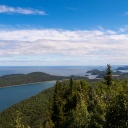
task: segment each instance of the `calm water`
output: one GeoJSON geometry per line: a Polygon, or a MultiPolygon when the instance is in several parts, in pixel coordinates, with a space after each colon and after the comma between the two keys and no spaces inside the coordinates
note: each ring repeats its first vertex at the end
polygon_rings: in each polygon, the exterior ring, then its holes
{"type": "Polygon", "coordinates": [[[52,75],[59,75],[64,76],[77,75],[84,76],[88,70],[95,69],[103,70],[107,67],[105,66],[50,66],[46,67],[48,66],[36,67],[18,67],[20,66],[14,67],[1,67],[0,65],[0,76],[8,74],[25,74],[38,71],[40,72],[44,72],[52,75]]]}
{"type": "MultiPolygon", "coordinates": [[[[35,67],[37,66],[22,67],[24,66],[20,67],[22,66],[12,67],[1,67],[0,65],[0,76],[8,74],[25,74],[33,72],[43,72],[53,75],[69,76],[73,75],[80,76],[90,75],[88,77],[91,79],[95,78],[96,76],[91,75],[86,73],[88,71],[94,69],[105,70],[106,68],[106,66],[41,66],[35,67]]],[[[115,69],[119,66],[112,66],[112,69],[115,69]]]]}
{"type": "Polygon", "coordinates": [[[20,86],[15,86],[3,88],[0,88],[0,112],[4,110],[14,104],[16,104],[16,103],[28,98],[39,93],[40,92],[45,89],[53,86],[54,84],[55,86],[56,81],[48,81],[50,82],[45,82],[33,84],[28,84],[20,86]]]}

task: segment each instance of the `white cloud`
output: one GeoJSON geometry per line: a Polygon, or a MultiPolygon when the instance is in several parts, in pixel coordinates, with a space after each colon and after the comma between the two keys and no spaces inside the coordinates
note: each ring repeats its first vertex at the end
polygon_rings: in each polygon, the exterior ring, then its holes
{"type": "MultiPolygon", "coordinates": [[[[44,56],[48,56],[47,62],[51,62],[50,60],[50,56],[52,55],[51,59],[55,59],[54,63],[55,62],[63,62],[63,58],[65,60],[70,60],[73,58],[77,58],[72,63],[74,62],[81,63],[83,64],[87,62],[88,63],[97,64],[97,63],[101,64],[106,63],[126,63],[128,59],[128,34],[124,34],[115,32],[111,30],[79,30],[73,31],[69,30],[47,29],[38,29],[16,30],[9,30],[5,29],[7,30],[0,30],[0,55],[1,57],[14,56],[25,56],[29,59],[30,55],[32,60],[38,56],[38,60],[40,60],[39,58],[44,56]]],[[[71,63],[71,61],[66,62],[71,63]]],[[[36,58],[35,61],[37,61],[36,58]]]]}
{"type": "Polygon", "coordinates": [[[116,32],[111,30],[108,30],[105,32],[111,35],[117,34],[116,33],[116,32]]]}
{"type": "Polygon", "coordinates": [[[85,30],[78,30],[74,31],[66,30],[48,29],[39,29],[41,30],[36,29],[32,29],[30,30],[1,30],[0,33],[0,39],[2,40],[6,39],[7,40],[13,40],[30,41],[35,41],[40,39],[53,40],[57,40],[74,41],[83,41],[92,40],[96,40],[100,39],[100,40],[104,37],[108,35],[115,35],[112,33],[116,33],[114,31],[110,32],[110,29],[108,33],[108,30],[104,32],[105,31],[95,30],[91,31],[85,30]]]}
{"type": "Polygon", "coordinates": [[[46,15],[44,11],[34,9],[30,8],[26,8],[16,7],[16,8],[3,5],[0,5],[0,13],[13,14],[19,14],[32,15],[32,14],[37,15],[46,15]]]}
{"type": "Polygon", "coordinates": [[[128,29],[128,25],[124,25],[126,26],[120,28],[119,31],[122,32],[126,32],[128,29]]]}

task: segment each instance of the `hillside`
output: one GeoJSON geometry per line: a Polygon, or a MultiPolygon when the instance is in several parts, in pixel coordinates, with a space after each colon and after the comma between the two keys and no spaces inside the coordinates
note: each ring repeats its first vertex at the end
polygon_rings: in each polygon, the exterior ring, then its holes
{"type": "MultiPolygon", "coordinates": [[[[6,110],[0,113],[0,128],[11,128],[15,123],[15,121],[14,121],[17,115],[17,111],[19,111],[22,117],[24,124],[28,124],[33,128],[39,128],[39,125],[44,123],[44,122],[46,119],[47,111],[48,113],[49,109],[50,100],[54,92],[54,87],[50,88],[36,95],[15,105],[14,105],[6,110]]],[[[12,128],[14,128],[13,126],[12,128]]]]}
{"type": "Polygon", "coordinates": [[[0,124],[1,128],[9,128],[10,126],[14,127],[18,126],[22,124],[26,128],[63,128],[67,127],[68,128],[115,128],[119,126],[121,128],[128,128],[128,80],[123,81],[117,80],[112,80],[110,85],[105,84],[101,80],[93,85],[84,80],[72,80],[71,78],[69,83],[68,81],[62,82],[57,82],[55,87],[48,89],[37,95],[27,100],[21,102],[15,105],[4,111],[0,115],[0,124]]]}
{"type": "Polygon", "coordinates": [[[63,76],[59,76],[51,75],[41,72],[31,72],[33,73],[25,74],[15,74],[5,75],[0,77],[0,87],[10,86],[13,85],[17,85],[31,83],[40,82],[47,81],[56,80],[60,80],[68,78],[68,77],[63,76]]]}
{"type": "Polygon", "coordinates": [[[15,105],[0,113],[0,128],[29,128],[66,128],[64,127],[71,128],[118,128],[116,127],[123,128],[128,128],[128,79],[122,80],[116,79],[112,77],[112,73],[110,65],[108,65],[106,70],[104,79],[100,81],[96,82],[88,82],[85,80],[79,79],[81,80],[76,80],[72,79],[63,81],[57,81],[55,86],[44,91],[39,94],[21,102],[15,105]]]}

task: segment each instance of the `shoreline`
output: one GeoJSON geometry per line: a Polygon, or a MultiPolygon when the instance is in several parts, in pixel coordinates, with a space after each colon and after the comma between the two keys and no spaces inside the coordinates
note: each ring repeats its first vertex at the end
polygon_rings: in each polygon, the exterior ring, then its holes
{"type": "Polygon", "coordinates": [[[11,85],[3,87],[0,87],[0,89],[12,87],[16,87],[15,86],[17,87],[20,86],[24,86],[30,84],[34,84],[46,82],[58,81],[56,80],[50,80],[52,81],[47,81],[39,82],[29,83],[16,85],[11,85]]]}

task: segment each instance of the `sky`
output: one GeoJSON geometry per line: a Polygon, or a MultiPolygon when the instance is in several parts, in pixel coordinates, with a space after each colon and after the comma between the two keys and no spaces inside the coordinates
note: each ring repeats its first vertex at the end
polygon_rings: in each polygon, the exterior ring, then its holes
{"type": "Polygon", "coordinates": [[[73,66],[100,65],[112,64],[111,65],[128,65],[128,0],[35,0],[0,0],[0,66],[73,66]]]}

